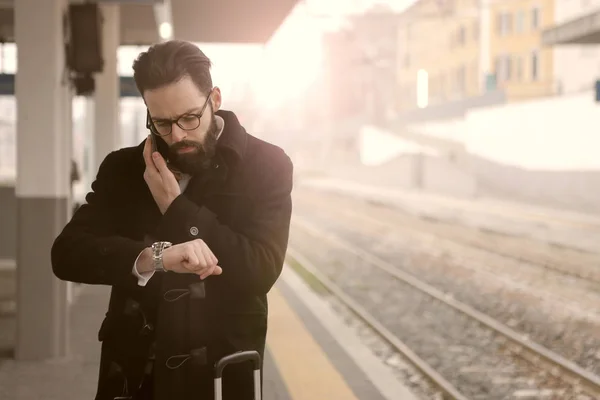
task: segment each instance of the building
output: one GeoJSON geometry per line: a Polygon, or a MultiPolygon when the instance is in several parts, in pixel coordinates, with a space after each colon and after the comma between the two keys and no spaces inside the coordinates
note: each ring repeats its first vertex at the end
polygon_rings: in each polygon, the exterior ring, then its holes
{"type": "Polygon", "coordinates": [[[311,129],[320,128],[322,132],[321,137],[327,144],[321,146],[324,159],[358,157],[357,142],[359,129],[362,125],[392,119],[396,110],[395,89],[391,82],[395,81],[397,66],[396,45],[397,14],[385,6],[377,6],[362,14],[351,16],[342,29],[328,32],[323,36],[323,71],[317,92],[310,98],[306,109],[314,109],[310,113],[311,129]]]}
{"type": "Polygon", "coordinates": [[[505,92],[508,101],[518,101],[555,94],[557,90],[557,82],[554,77],[554,57],[552,48],[542,46],[542,31],[554,23],[554,7],[555,0],[512,0],[508,1],[494,1],[490,3],[490,49],[491,65],[497,88],[505,92]]]}
{"type": "Polygon", "coordinates": [[[452,1],[420,0],[400,15],[400,26],[398,32],[398,85],[399,93],[398,97],[400,110],[407,111],[417,108],[417,97],[419,90],[426,91],[427,105],[437,105],[467,97],[476,95],[480,92],[478,83],[479,69],[478,53],[480,32],[476,4],[478,0],[458,0],[452,1]],[[419,72],[426,77],[426,88],[422,87],[418,88],[417,81],[419,72]]]}
{"type": "Polygon", "coordinates": [[[323,39],[323,56],[324,72],[323,77],[326,96],[321,100],[325,102],[324,117],[332,119],[337,121],[355,116],[363,111],[364,101],[364,74],[362,61],[357,53],[357,44],[353,39],[351,31],[344,30],[325,33],[323,39]]]}
{"type": "Polygon", "coordinates": [[[548,28],[543,35],[543,41],[546,46],[552,46],[554,71],[560,94],[570,94],[593,89],[596,80],[600,78],[600,51],[597,27],[593,22],[600,11],[600,0],[575,1],[569,0],[555,0],[554,13],[555,26],[548,28]]]}
{"type": "Polygon", "coordinates": [[[402,14],[398,31],[399,63],[397,80],[399,95],[398,110],[407,113],[419,108],[441,106],[483,96],[490,92],[501,92],[503,101],[518,101],[530,98],[551,95],[556,91],[556,82],[553,76],[553,49],[541,46],[542,30],[552,25],[554,20],[554,0],[419,0],[402,14]]]}
{"type": "Polygon", "coordinates": [[[324,80],[330,94],[330,116],[337,121],[341,119],[353,119],[359,116],[371,120],[379,120],[387,118],[394,108],[396,91],[390,83],[396,78],[397,62],[396,50],[397,14],[385,6],[377,6],[360,15],[349,18],[347,26],[338,31],[328,33],[324,36],[323,45],[324,80]]]}

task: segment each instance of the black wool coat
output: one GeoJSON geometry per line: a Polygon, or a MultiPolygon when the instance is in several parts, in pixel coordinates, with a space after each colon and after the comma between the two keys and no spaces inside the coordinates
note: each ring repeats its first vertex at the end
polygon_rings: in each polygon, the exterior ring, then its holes
{"type": "MultiPolygon", "coordinates": [[[[125,387],[130,395],[135,395],[140,383],[149,376],[155,400],[183,400],[212,399],[214,363],[223,356],[244,350],[256,350],[263,356],[267,327],[267,294],[281,273],[288,241],[292,204],[293,166],[288,156],[280,149],[248,134],[231,111],[217,111],[225,122],[212,167],[204,174],[193,177],[185,191],[176,199],[162,216],[144,180],[143,144],[110,153],[102,163],[85,204],[79,209],[54,242],[51,253],[53,271],[59,279],[88,284],[110,285],[112,289],[108,310],[99,332],[102,351],[96,400],[108,400],[123,394],[125,387]],[[201,238],[217,257],[223,270],[222,275],[209,277],[203,282],[194,274],[155,273],[145,287],[139,286],[132,271],[137,255],[155,241],[167,241],[177,244],[201,238]]],[[[226,400],[253,399],[251,364],[238,364],[226,368],[223,377],[223,395],[226,400]]]]}

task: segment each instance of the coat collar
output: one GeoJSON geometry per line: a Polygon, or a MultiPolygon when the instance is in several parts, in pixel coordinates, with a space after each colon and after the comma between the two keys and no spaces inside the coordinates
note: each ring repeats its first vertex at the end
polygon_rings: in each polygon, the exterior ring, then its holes
{"type": "Polygon", "coordinates": [[[224,128],[217,144],[217,151],[222,150],[231,154],[235,157],[235,161],[240,161],[244,158],[246,150],[248,136],[244,128],[242,127],[234,113],[230,111],[218,110],[215,114],[224,119],[224,128]]]}

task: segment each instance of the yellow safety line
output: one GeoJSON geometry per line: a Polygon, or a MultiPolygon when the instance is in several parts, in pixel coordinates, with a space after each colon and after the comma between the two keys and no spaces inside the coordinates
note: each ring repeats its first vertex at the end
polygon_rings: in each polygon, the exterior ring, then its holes
{"type": "Polygon", "coordinates": [[[358,400],[343,378],[308,331],[301,320],[287,302],[277,288],[273,288],[269,294],[269,325],[267,337],[267,345],[274,360],[277,368],[284,381],[293,400],[358,400]]]}

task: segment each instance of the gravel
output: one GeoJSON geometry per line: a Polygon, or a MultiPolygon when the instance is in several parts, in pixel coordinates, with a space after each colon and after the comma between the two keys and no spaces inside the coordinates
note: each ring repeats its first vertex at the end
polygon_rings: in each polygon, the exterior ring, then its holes
{"type": "MultiPolygon", "coordinates": [[[[334,249],[330,244],[301,229],[292,229],[291,246],[317,265],[341,287],[362,304],[388,328],[450,381],[469,398],[500,399],[516,396],[523,398],[534,393],[549,398],[565,399],[574,394],[568,386],[518,358],[508,349],[504,340],[482,326],[426,295],[390,277],[384,272],[374,268],[350,253],[334,249]],[[546,394],[537,390],[549,390],[546,394]],[[568,390],[568,394],[561,391],[568,390]]],[[[469,292],[478,305],[491,299],[498,308],[497,294],[481,293],[481,285],[472,279],[453,280],[439,271],[439,259],[423,267],[423,260],[415,260],[411,252],[394,245],[393,237],[384,241],[379,237],[354,234],[340,226],[344,221],[339,218],[317,218],[311,209],[310,219],[322,229],[338,234],[355,245],[369,251],[376,249],[379,256],[393,258],[394,265],[409,270],[415,261],[419,262],[420,278],[430,282],[435,277],[449,283],[450,293],[469,292]],[[463,286],[451,286],[459,282],[463,286]],[[389,248],[388,253],[381,249],[389,248]]],[[[517,325],[524,319],[516,315],[518,309],[511,298],[508,313],[517,325]]],[[[404,372],[404,380],[420,382],[419,373],[404,372]]]]}
{"type": "Polygon", "coordinates": [[[312,207],[310,212],[301,214],[331,232],[418,277],[422,280],[489,315],[593,373],[600,374],[600,359],[598,350],[600,346],[600,291],[595,291],[579,279],[571,278],[516,260],[479,250],[413,234],[406,234],[399,230],[389,231],[376,230],[364,224],[351,224],[348,219],[332,218],[331,213],[320,213],[312,207]]]}

